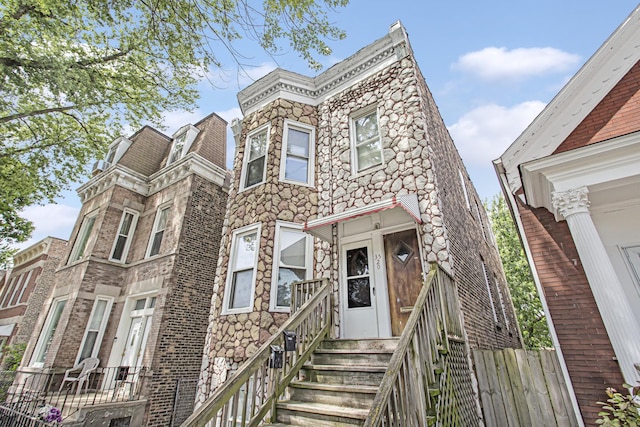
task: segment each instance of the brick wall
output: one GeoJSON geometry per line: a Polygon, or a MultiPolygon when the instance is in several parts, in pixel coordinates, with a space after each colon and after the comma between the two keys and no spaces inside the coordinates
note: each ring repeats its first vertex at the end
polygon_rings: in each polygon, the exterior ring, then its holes
{"type": "Polygon", "coordinates": [[[518,206],[526,235],[554,325],[579,405],[586,424],[593,425],[600,407],[596,402],[606,400],[605,387],[620,387],[623,381],[619,367],[615,360],[615,355],[594,299],[566,222],[557,222],[551,213],[543,208],[531,208],[519,202],[518,206]]]}
{"type": "Polygon", "coordinates": [[[226,169],[226,130],[227,122],[215,114],[211,114],[194,125],[201,131],[192,145],[189,152],[195,152],[204,158],[210,161],[224,170],[226,169]]]}
{"type": "Polygon", "coordinates": [[[145,126],[131,138],[132,143],[128,150],[124,153],[118,163],[144,175],[149,176],[158,171],[160,168],[164,159],[168,156],[171,145],[171,139],[165,135],[150,127],[145,126]]]}
{"type": "MultiPolygon", "coordinates": [[[[192,177],[193,183],[184,216],[175,264],[169,283],[169,287],[163,306],[162,316],[158,322],[161,326],[161,332],[155,345],[152,366],[155,375],[151,378],[151,395],[147,426],[161,426],[168,425],[170,420],[177,380],[197,379],[200,371],[202,351],[206,331],[221,236],[221,229],[226,209],[226,193],[219,187],[207,182],[199,177],[192,177]]],[[[196,383],[192,381],[191,386],[195,388],[196,383]]]]}
{"type": "Polygon", "coordinates": [[[557,153],[562,152],[640,130],[640,121],[636,118],[640,117],[640,62],[638,62],[589,114],[554,152],[557,153]]]}
{"type": "Polygon", "coordinates": [[[520,348],[521,344],[516,320],[498,253],[490,235],[488,218],[481,201],[469,178],[461,158],[440,115],[434,100],[424,80],[416,66],[427,132],[427,142],[434,154],[432,159],[439,199],[453,263],[453,273],[456,280],[464,318],[464,323],[470,346],[474,348],[502,348],[509,347],[520,348]],[[490,282],[490,290],[487,289],[482,264],[484,259],[490,282]],[[462,173],[471,209],[467,206],[459,171],[462,173]],[[490,291],[498,322],[494,319],[490,291]],[[501,295],[504,304],[499,303],[501,295]]]}

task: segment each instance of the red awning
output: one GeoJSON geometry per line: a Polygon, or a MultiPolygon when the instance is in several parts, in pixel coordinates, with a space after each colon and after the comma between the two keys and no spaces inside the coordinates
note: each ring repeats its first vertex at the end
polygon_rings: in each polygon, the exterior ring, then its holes
{"type": "Polygon", "coordinates": [[[399,208],[405,212],[417,223],[421,223],[418,199],[416,194],[409,194],[407,195],[397,196],[376,202],[371,203],[361,207],[346,210],[346,211],[308,221],[305,224],[304,231],[322,239],[330,242],[332,238],[331,226],[336,223],[346,221],[358,217],[363,216],[390,209],[399,208]]]}

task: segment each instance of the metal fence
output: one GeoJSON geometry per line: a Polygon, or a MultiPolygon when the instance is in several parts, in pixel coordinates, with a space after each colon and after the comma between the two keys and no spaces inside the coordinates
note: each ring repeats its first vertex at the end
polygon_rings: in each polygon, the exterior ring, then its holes
{"type": "Polygon", "coordinates": [[[58,368],[41,369],[39,370],[28,368],[14,372],[0,371],[0,427],[9,426],[31,426],[50,425],[43,421],[61,421],[85,407],[97,405],[139,400],[147,372],[146,367],[106,367],[97,369],[88,375],[84,382],[64,382],[66,369],[58,368]]]}
{"type": "Polygon", "coordinates": [[[192,413],[194,408],[196,391],[197,391],[198,378],[193,379],[178,379],[177,381],[171,423],[172,427],[181,425],[192,413]]]}

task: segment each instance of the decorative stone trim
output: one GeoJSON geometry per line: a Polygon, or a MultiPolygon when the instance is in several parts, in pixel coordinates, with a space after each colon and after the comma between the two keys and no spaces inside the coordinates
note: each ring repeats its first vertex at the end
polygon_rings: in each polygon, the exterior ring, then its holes
{"type": "Polygon", "coordinates": [[[113,186],[117,185],[141,195],[147,197],[183,179],[192,174],[198,175],[226,189],[225,180],[226,173],[221,168],[205,159],[195,153],[190,154],[153,175],[146,177],[123,166],[118,164],[92,179],[77,190],[82,203],[105,191],[113,186]]]}
{"type": "Polygon", "coordinates": [[[564,218],[577,213],[589,213],[589,207],[590,203],[588,197],[588,188],[585,186],[582,187],[560,192],[552,192],[552,200],[553,206],[564,218]]]}

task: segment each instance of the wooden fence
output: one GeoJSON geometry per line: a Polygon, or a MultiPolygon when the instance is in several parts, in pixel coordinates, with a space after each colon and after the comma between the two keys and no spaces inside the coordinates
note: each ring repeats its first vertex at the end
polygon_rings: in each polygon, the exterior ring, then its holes
{"type": "Polygon", "coordinates": [[[574,426],[578,425],[571,403],[568,391],[554,350],[533,351],[514,349],[473,351],[480,395],[486,427],[567,426],[574,426]]]}

